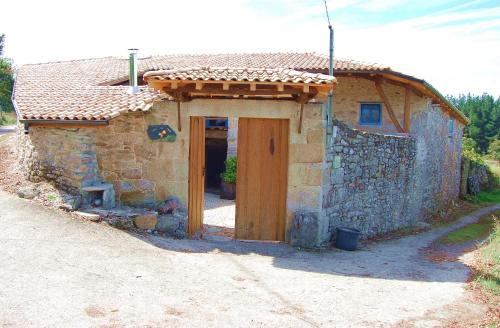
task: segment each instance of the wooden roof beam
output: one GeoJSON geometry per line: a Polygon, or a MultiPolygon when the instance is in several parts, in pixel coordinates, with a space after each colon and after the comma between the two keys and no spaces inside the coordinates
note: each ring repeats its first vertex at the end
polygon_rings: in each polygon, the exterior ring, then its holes
{"type": "Polygon", "coordinates": [[[379,80],[375,81],[375,86],[378,93],[384,104],[390,118],[395,127],[398,132],[403,133],[404,131],[399,122],[386,95],[383,89],[382,84],[379,80]]]}

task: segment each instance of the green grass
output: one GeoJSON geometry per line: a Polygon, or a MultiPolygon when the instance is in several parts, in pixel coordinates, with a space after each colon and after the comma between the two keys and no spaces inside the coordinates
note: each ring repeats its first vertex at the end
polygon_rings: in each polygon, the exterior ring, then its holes
{"type": "Polygon", "coordinates": [[[13,112],[2,112],[2,117],[0,120],[0,125],[15,125],[16,123],[16,114],[13,112]]]}
{"type": "Polygon", "coordinates": [[[500,296],[500,222],[498,218],[500,217],[500,211],[497,211],[488,217],[493,217],[495,228],[491,234],[480,249],[480,259],[478,267],[475,271],[474,277],[474,281],[478,283],[483,289],[496,295],[500,296]]]}
{"type": "Polygon", "coordinates": [[[48,200],[52,202],[56,200],[57,198],[57,196],[49,194],[47,197],[48,200]]]}
{"type": "Polygon", "coordinates": [[[485,162],[488,166],[491,171],[495,177],[496,183],[497,188],[500,188],[500,162],[498,161],[490,160],[486,160],[485,162]]]}
{"type": "Polygon", "coordinates": [[[491,190],[481,191],[475,198],[476,201],[482,203],[500,203],[500,189],[495,189],[491,190]]]}
{"type": "Polygon", "coordinates": [[[458,244],[466,242],[471,241],[477,240],[484,237],[488,235],[493,231],[494,225],[494,219],[490,214],[481,218],[475,223],[470,224],[464,227],[457,230],[453,231],[446,235],[441,238],[441,242],[448,244],[458,244]]]}

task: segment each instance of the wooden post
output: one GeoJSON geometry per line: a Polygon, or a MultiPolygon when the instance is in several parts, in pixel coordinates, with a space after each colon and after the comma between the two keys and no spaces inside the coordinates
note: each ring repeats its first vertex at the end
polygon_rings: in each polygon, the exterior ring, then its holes
{"type": "Polygon", "coordinates": [[[180,105],[180,101],[177,101],[177,107],[178,123],[178,131],[181,131],[181,116],[180,105]]]}
{"type": "Polygon", "coordinates": [[[302,102],[300,102],[300,112],[298,128],[298,133],[301,134],[302,126],[303,117],[303,113],[304,103],[302,102]]]}
{"type": "Polygon", "coordinates": [[[404,132],[390,104],[383,90],[381,83],[377,81],[376,80],[375,85],[378,93],[384,104],[386,108],[390,118],[396,128],[396,130],[400,133],[404,132]]]}
{"type": "Polygon", "coordinates": [[[405,96],[404,115],[404,129],[406,133],[410,133],[411,123],[411,114],[410,101],[411,91],[409,87],[405,87],[405,96]]]}

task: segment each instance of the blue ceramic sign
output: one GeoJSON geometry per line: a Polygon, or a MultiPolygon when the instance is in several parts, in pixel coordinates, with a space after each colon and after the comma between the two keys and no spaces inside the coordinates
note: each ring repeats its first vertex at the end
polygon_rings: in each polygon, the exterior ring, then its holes
{"type": "Polygon", "coordinates": [[[153,140],[171,142],[175,142],[176,138],[176,134],[172,128],[170,126],[166,125],[149,125],[148,128],[147,132],[150,139],[153,140]]]}

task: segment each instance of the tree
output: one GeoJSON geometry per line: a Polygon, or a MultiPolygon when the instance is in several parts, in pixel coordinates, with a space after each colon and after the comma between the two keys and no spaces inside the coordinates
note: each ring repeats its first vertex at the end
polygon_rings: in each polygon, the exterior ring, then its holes
{"type": "Polygon", "coordinates": [[[470,94],[466,95],[459,95],[457,98],[452,96],[448,97],[450,101],[470,119],[470,124],[464,128],[464,136],[471,138],[478,144],[476,150],[482,153],[486,153],[489,145],[492,141],[500,138],[500,98],[496,99],[492,96],[486,93],[480,96],[474,96],[470,94]]]}
{"type": "Polygon", "coordinates": [[[3,55],[3,53],[5,38],[5,34],[0,34],[0,57],[4,56],[3,55]]]}
{"type": "Polygon", "coordinates": [[[10,59],[3,57],[3,52],[5,41],[5,35],[0,33],[0,110],[5,111],[13,111],[13,106],[11,100],[12,93],[14,82],[14,72],[12,62],[10,59]]]}

